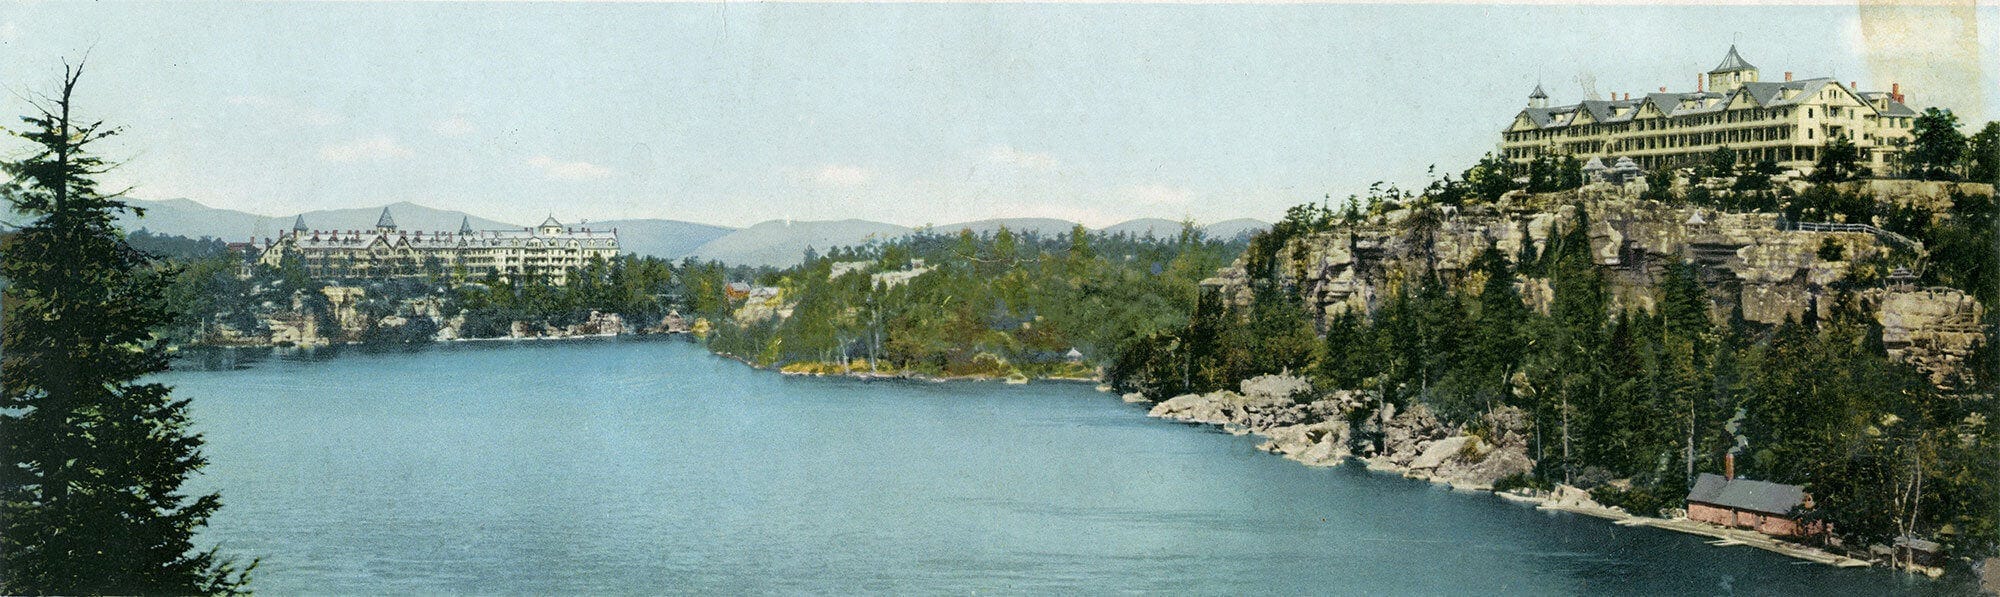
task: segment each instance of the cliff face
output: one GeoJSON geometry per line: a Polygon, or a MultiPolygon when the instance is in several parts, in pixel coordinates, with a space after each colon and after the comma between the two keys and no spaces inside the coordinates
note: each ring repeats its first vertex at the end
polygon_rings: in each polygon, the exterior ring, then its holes
{"type": "MultiPolygon", "coordinates": [[[[1664,268],[1678,259],[1696,263],[1718,319],[1739,306],[1747,321],[1774,325],[1816,308],[1823,317],[1835,304],[1834,291],[1863,264],[1870,278],[1881,278],[1885,264],[1922,263],[1925,249],[1909,239],[1873,229],[1799,230],[1781,224],[1779,214],[1723,212],[1708,208],[1675,207],[1636,199],[1628,190],[1596,185],[1576,191],[1540,195],[1512,194],[1495,205],[1443,210],[1436,233],[1426,238],[1406,232],[1407,210],[1298,239],[1275,256],[1275,276],[1299,291],[1320,320],[1343,311],[1367,312],[1427,260],[1446,279],[1463,279],[1480,252],[1492,245],[1513,262],[1531,245],[1538,256],[1573,218],[1576,204],[1588,211],[1592,259],[1605,271],[1614,309],[1653,309],[1664,268]]],[[[1985,308],[1963,293],[1949,288],[1919,288],[1903,280],[1846,285],[1883,325],[1891,356],[1916,364],[1939,384],[1948,385],[1980,333],[1977,324],[1985,308]]],[[[1950,194],[1992,195],[1992,185],[1901,181],[1847,183],[1847,189],[1868,192],[1879,202],[1921,206],[1941,214],[1948,209],[1950,194]]],[[[1251,295],[1243,258],[1202,283],[1237,304],[1247,304],[1251,295]]],[[[1551,295],[1546,278],[1526,278],[1518,284],[1528,306],[1545,312],[1551,295]]]]}

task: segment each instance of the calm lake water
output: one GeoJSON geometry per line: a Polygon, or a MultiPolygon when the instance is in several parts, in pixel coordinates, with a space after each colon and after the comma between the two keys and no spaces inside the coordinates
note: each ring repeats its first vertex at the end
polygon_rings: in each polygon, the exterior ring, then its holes
{"type": "Polygon", "coordinates": [[[1144,409],[1082,385],[882,382],[791,378],[749,369],[683,341],[612,339],[514,344],[475,343],[393,350],[221,351],[191,355],[166,377],[194,406],[212,463],[194,487],[222,490],[225,504],[204,537],[230,553],[263,556],[254,587],[264,594],[1000,593],[1407,594],[1794,594],[1963,593],[1969,585],[1805,564],[1745,547],[1713,548],[1694,537],[1556,513],[1353,468],[1313,469],[1254,450],[1258,440],[1144,417],[1144,409]]]}

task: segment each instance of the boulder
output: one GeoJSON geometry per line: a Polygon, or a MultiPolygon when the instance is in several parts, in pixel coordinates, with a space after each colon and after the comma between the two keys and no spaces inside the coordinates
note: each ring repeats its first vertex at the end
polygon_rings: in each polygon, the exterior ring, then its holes
{"type": "Polygon", "coordinates": [[[1407,467],[1413,470],[1431,469],[1437,467],[1448,459],[1457,457],[1462,450],[1470,443],[1476,451],[1478,447],[1477,439],[1470,436],[1455,436],[1429,442],[1423,449],[1420,456],[1413,460],[1407,467]]]}

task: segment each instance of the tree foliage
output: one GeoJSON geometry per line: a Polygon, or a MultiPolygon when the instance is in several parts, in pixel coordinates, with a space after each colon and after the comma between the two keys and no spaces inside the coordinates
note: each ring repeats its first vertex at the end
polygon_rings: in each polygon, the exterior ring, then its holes
{"type": "Polygon", "coordinates": [[[165,385],[137,381],[167,368],[167,358],[151,333],[172,317],[164,298],[174,272],[154,268],[154,257],[133,248],[112,222],[117,213],[137,210],[100,191],[94,179],[108,167],[88,149],[117,130],[72,119],[73,93],[82,71],[67,67],[60,92],[12,133],[34,147],[26,157],[0,164],[11,180],[1,191],[14,209],[33,219],[9,238],[0,258],[0,272],[8,281],[3,304],[4,364],[0,369],[0,445],[6,456],[0,478],[0,565],[5,572],[0,591],[17,594],[153,594],[236,593],[244,590],[249,566],[239,568],[212,549],[196,551],[192,536],[221,505],[219,495],[186,496],[181,484],[204,465],[200,436],[189,429],[188,400],[173,398],[165,385]]]}

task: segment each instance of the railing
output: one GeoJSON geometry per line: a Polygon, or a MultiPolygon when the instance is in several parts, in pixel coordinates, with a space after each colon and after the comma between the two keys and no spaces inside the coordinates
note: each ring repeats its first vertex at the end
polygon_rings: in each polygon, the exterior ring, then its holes
{"type": "Polygon", "coordinates": [[[1793,222],[1780,217],[1776,222],[1777,229],[1783,231],[1832,232],[1854,232],[1871,234],[1888,241],[1922,252],[1925,248],[1921,242],[1893,232],[1881,229],[1872,225],[1853,223],[1803,222],[1793,222]]]}

